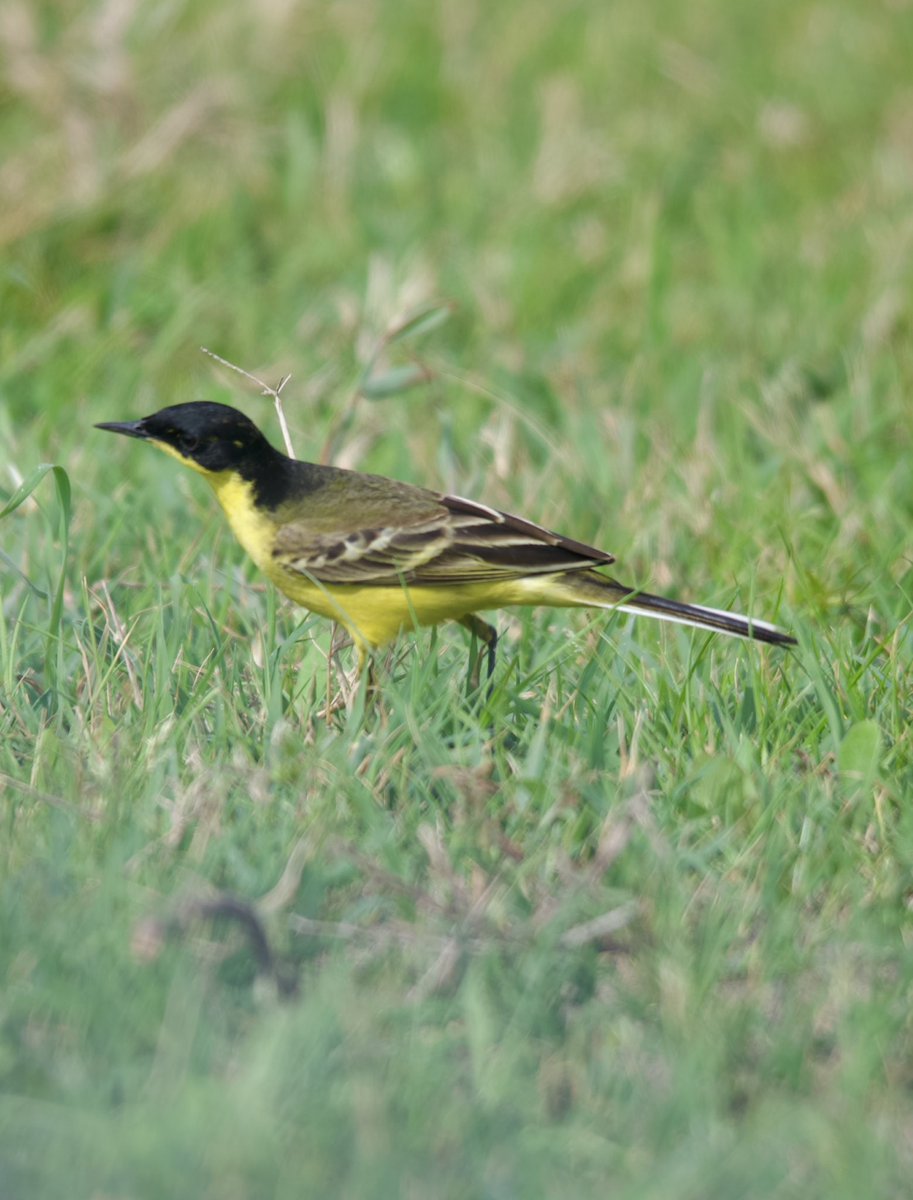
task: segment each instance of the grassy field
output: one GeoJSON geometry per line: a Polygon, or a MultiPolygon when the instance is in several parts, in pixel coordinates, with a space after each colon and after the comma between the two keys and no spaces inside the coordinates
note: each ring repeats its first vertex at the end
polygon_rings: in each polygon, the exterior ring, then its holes
{"type": "Polygon", "coordinates": [[[427,3],[6,0],[0,9],[0,477],[0,865],[0,1195],[6,1200],[196,1198],[695,1198],[909,1196],[913,1166],[911,613],[913,486],[913,7],[907,0],[427,3]],[[297,453],[473,495],[614,551],[626,582],[780,621],[801,640],[790,654],[621,617],[541,611],[498,614],[503,644],[490,696],[467,689],[469,637],[456,626],[406,639],[377,661],[378,697],[351,685],[352,650],[331,654],[331,628],[278,600],[244,559],[202,481],[139,444],[117,441],[91,427],[197,397],[235,402],[280,440],[270,400],[199,353],[204,345],[272,382],[291,372],[284,399],[297,453]]]}

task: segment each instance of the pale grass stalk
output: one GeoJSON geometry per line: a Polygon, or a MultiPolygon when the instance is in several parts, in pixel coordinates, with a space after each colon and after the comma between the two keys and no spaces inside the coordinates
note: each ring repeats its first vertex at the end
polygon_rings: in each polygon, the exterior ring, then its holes
{"type": "Polygon", "coordinates": [[[273,398],[285,446],[289,457],[296,457],[293,447],[281,399],[281,393],[292,377],[289,373],[282,377],[276,387],[272,387],[256,376],[205,347],[200,347],[202,352],[222,365],[248,379],[262,389],[261,394],[273,398]]]}

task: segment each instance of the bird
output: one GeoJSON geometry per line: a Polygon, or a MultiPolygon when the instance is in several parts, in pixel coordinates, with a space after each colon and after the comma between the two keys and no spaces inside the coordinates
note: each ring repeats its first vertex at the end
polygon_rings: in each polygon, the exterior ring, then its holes
{"type": "Polygon", "coordinates": [[[375,475],[294,459],[277,450],[246,415],[225,404],[199,401],[172,405],[136,421],[98,423],[97,428],[148,442],[207,479],[241,546],[270,581],[297,605],[344,625],[356,645],[361,669],[370,651],[394,640],[403,631],[454,620],[470,630],[486,648],[489,678],[496,663],[497,631],[478,613],[511,606],[590,607],[616,610],[779,646],[796,645],[794,637],[771,624],[732,612],[681,602],[626,586],[602,571],[616,560],[612,554],[550,530],[526,519],[471,500],[375,475]]]}

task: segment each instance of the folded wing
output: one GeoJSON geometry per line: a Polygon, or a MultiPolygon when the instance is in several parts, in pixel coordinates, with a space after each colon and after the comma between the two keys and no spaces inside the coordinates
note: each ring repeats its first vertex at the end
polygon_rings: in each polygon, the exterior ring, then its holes
{"type": "Polygon", "coordinates": [[[572,539],[566,538],[531,522],[460,497],[430,495],[428,508],[417,513],[411,509],[406,520],[354,531],[334,533],[312,533],[304,522],[291,522],[280,528],[273,551],[277,563],[323,584],[348,584],[449,586],[482,581],[505,581],[531,575],[591,569],[615,561],[612,555],[572,539]]]}

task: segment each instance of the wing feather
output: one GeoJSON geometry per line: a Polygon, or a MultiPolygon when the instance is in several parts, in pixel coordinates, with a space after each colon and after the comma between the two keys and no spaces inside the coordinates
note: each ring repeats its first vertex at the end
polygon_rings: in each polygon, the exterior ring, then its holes
{"type": "Polygon", "coordinates": [[[446,586],[487,580],[508,581],[529,575],[589,569],[615,561],[610,554],[560,535],[524,519],[460,497],[425,493],[431,503],[415,511],[403,512],[400,522],[352,531],[314,532],[302,521],[289,522],[280,528],[273,551],[275,561],[287,570],[305,575],[324,585],[349,584],[446,586]]]}

